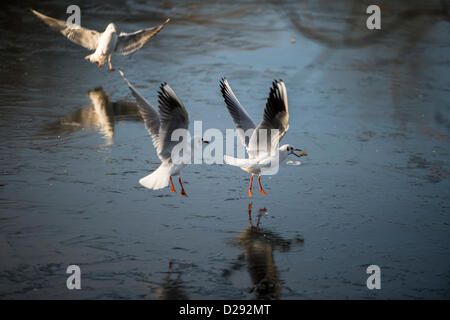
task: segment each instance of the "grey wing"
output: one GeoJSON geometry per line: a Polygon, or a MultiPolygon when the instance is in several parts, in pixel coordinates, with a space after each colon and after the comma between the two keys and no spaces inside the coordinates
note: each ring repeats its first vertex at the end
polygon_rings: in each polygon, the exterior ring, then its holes
{"type": "Polygon", "coordinates": [[[253,157],[263,156],[268,154],[272,154],[273,150],[288,130],[289,126],[289,111],[287,93],[285,85],[281,79],[273,81],[264,111],[262,122],[257,127],[250,140],[248,151],[250,156],[253,157]],[[276,131],[272,132],[275,128],[276,131]]]}
{"type": "Polygon", "coordinates": [[[98,40],[102,34],[96,31],[80,27],[70,27],[66,22],[49,17],[34,10],[31,9],[29,10],[45,23],[55,30],[58,31],[71,41],[84,47],[90,50],[95,50],[98,44],[98,40]]]}
{"type": "Polygon", "coordinates": [[[146,127],[152,138],[153,144],[158,152],[160,148],[160,139],[159,135],[160,125],[160,118],[157,111],[155,109],[134,87],[128,80],[122,71],[123,70],[119,70],[121,75],[127,84],[137,102],[138,109],[140,114],[144,121],[146,127]]]}
{"type": "Polygon", "coordinates": [[[242,144],[246,147],[248,147],[249,141],[254,129],[256,127],[254,123],[247,113],[243,106],[242,106],[237,98],[234,94],[226,78],[222,78],[220,82],[220,86],[221,92],[228,110],[232,118],[233,122],[238,130],[238,134],[241,140],[242,144]]]}
{"type": "Polygon", "coordinates": [[[164,23],[158,26],[137,31],[133,33],[121,33],[118,38],[115,50],[115,52],[123,55],[127,55],[134,52],[139,49],[148,41],[163,29],[165,25],[171,20],[167,19],[164,23]]]}
{"type": "MultiPolygon", "coordinates": [[[[186,134],[189,124],[189,116],[183,104],[174,91],[167,83],[162,83],[158,94],[158,98],[161,124],[160,127],[160,140],[161,142],[158,151],[160,157],[165,160],[170,160],[173,147],[179,143],[179,141],[172,141],[172,133],[178,129],[185,129],[186,134]]],[[[187,138],[185,135],[183,139],[187,138]]]]}

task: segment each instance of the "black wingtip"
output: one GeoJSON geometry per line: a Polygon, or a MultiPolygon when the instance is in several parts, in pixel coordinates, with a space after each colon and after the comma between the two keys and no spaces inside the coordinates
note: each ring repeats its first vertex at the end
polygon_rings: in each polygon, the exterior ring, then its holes
{"type": "Polygon", "coordinates": [[[163,97],[168,96],[168,95],[166,88],[167,84],[168,86],[167,82],[164,82],[160,84],[160,87],[158,91],[158,96],[159,98],[163,97]]]}
{"type": "Polygon", "coordinates": [[[33,15],[37,16],[37,15],[39,12],[34,9],[30,7],[29,6],[28,11],[30,11],[33,15]]]}
{"type": "Polygon", "coordinates": [[[285,82],[281,79],[274,79],[272,83],[272,86],[271,91],[274,90],[274,91],[277,90],[279,84],[283,84],[285,82]]]}
{"type": "Polygon", "coordinates": [[[175,92],[170,86],[167,82],[164,82],[160,84],[160,88],[158,92],[158,95],[159,99],[167,99],[171,97],[179,99],[178,98],[175,92]]]}
{"type": "Polygon", "coordinates": [[[158,91],[158,102],[160,106],[168,99],[170,95],[168,93],[165,87],[166,87],[167,84],[168,83],[164,82],[160,84],[160,87],[158,91]]]}

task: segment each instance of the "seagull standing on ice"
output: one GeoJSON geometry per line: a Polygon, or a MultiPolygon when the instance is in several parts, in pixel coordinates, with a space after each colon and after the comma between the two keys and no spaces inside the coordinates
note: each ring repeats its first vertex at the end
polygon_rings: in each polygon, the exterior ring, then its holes
{"type": "Polygon", "coordinates": [[[296,149],[292,146],[288,144],[281,146],[278,150],[274,150],[289,128],[289,111],[286,87],[282,80],[278,80],[274,81],[264,111],[262,123],[256,126],[247,113],[234,94],[226,79],[222,78],[220,82],[220,87],[225,103],[234,123],[238,130],[238,134],[242,143],[246,148],[249,158],[245,159],[236,158],[225,155],[224,159],[227,164],[240,167],[243,170],[252,174],[248,191],[249,196],[252,197],[252,184],[254,175],[258,173],[259,192],[265,195],[268,195],[263,189],[261,183],[261,173],[270,167],[274,161],[281,162],[285,160],[289,154],[293,154],[298,157],[307,156],[306,152],[300,149],[296,149]],[[267,133],[266,140],[261,136],[267,133]],[[274,128],[276,133],[272,135],[274,128]]]}
{"type": "Polygon", "coordinates": [[[103,33],[77,26],[69,26],[66,22],[49,17],[32,9],[29,10],[45,23],[57,31],[73,42],[82,46],[90,50],[96,51],[84,58],[92,63],[97,63],[98,67],[103,69],[103,64],[108,61],[110,71],[114,71],[111,62],[111,54],[116,53],[126,55],[130,54],[141,48],[144,44],[158,33],[171,19],[167,19],[163,24],[155,27],[139,30],[133,33],[122,33],[118,36],[114,22],[109,24],[103,33]]]}
{"type": "Polygon", "coordinates": [[[171,140],[172,133],[178,129],[188,130],[189,120],[188,114],[183,104],[174,91],[167,83],[161,84],[158,94],[159,110],[159,114],[151,104],[143,97],[140,94],[128,80],[122,71],[118,70],[126,82],[133,95],[136,99],[139,111],[144,121],[146,127],[152,138],[153,144],[162,163],[153,173],[139,180],[140,184],[149,189],[161,189],[167,187],[170,183],[172,192],[176,192],[172,180],[172,176],[178,176],[181,189],[181,196],[187,196],[182,183],[180,175],[182,170],[188,163],[178,161],[174,162],[172,158],[172,150],[178,143],[182,143],[182,149],[186,151],[188,160],[192,159],[192,152],[191,144],[193,144],[193,149],[194,153],[201,149],[203,144],[209,142],[200,137],[194,137],[190,142],[185,139],[181,142],[171,140]]]}

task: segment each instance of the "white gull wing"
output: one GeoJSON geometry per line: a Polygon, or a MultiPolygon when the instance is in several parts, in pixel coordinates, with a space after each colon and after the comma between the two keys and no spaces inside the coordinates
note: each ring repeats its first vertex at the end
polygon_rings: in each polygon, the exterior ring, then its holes
{"type": "Polygon", "coordinates": [[[287,93],[285,85],[282,80],[274,80],[272,85],[263,115],[263,119],[251,136],[247,150],[250,158],[263,158],[273,155],[276,147],[289,128],[289,111],[287,93]],[[271,130],[276,130],[273,135],[271,130]]]}
{"type": "Polygon", "coordinates": [[[99,87],[89,91],[88,95],[91,101],[96,117],[96,124],[104,136],[106,138],[112,142],[111,138],[114,136],[114,113],[111,105],[110,98],[106,94],[103,89],[104,88],[99,87]]]}
{"type": "Polygon", "coordinates": [[[255,174],[259,174],[263,172],[272,168],[280,162],[278,157],[274,156],[262,158],[237,158],[225,155],[223,160],[229,165],[239,167],[244,170],[251,173],[255,174]]]}
{"type": "Polygon", "coordinates": [[[158,155],[163,162],[165,160],[159,155],[160,145],[160,138],[159,134],[160,130],[160,118],[158,113],[154,107],[139,93],[129,81],[120,69],[119,72],[127,84],[137,102],[138,109],[140,114],[144,121],[146,127],[152,138],[153,144],[158,153],[158,155]]]}
{"type": "MultiPolygon", "coordinates": [[[[160,119],[160,130],[159,132],[160,142],[158,150],[158,154],[163,161],[172,161],[171,156],[172,150],[180,141],[172,141],[172,133],[178,129],[184,129],[186,133],[189,125],[189,116],[183,104],[174,91],[167,83],[162,83],[158,95],[160,119]]],[[[186,141],[187,137],[183,137],[183,142],[190,145],[190,141],[186,141]]]]}
{"type": "Polygon", "coordinates": [[[98,41],[101,35],[98,31],[92,30],[80,27],[73,27],[69,26],[66,22],[52,18],[36,11],[36,10],[31,9],[29,10],[45,23],[55,30],[58,31],[71,41],[84,47],[90,50],[95,50],[98,45],[98,41]]]}
{"type": "Polygon", "coordinates": [[[115,49],[116,53],[124,55],[127,55],[134,52],[139,49],[148,41],[158,33],[171,19],[167,19],[164,23],[158,26],[150,28],[139,30],[133,33],[122,33],[119,35],[115,49]]]}
{"type": "Polygon", "coordinates": [[[232,118],[233,122],[238,130],[238,134],[241,140],[242,144],[246,147],[248,147],[249,142],[252,132],[247,130],[253,130],[256,126],[248,114],[235,95],[230,86],[226,78],[222,78],[220,82],[220,86],[221,92],[228,110],[232,118]],[[249,135],[244,135],[246,131],[249,135]]]}

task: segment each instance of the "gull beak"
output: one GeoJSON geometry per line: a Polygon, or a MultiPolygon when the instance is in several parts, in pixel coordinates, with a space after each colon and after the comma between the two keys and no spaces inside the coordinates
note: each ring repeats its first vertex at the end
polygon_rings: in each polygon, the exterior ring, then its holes
{"type": "Polygon", "coordinates": [[[300,149],[295,149],[295,151],[298,151],[298,154],[294,153],[297,157],[308,156],[308,153],[307,152],[300,149]]]}
{"type": "Polygon", "coordinates": [[[202,143],[209,144],[209,141],[208,140],[204,140],[202,137],[202,143]]]}

